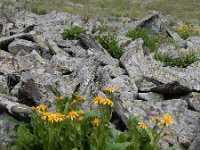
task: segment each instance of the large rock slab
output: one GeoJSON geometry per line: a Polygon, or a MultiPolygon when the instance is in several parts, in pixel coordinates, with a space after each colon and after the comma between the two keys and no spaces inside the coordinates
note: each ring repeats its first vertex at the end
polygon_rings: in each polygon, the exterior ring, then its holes
{"type": "Polygon", "coordinates": [[[37,44],[30,41],[25,40],[21,39],[16,39],[8,45],[8,50],[11,54],[15,55],[21,51],[23,50],[24,51],[28,53],[32,52],[34,50],[39,51],[39,47],[38,49],[37,44]]]}
{"type": "Polygon", "coordinates": [[[133,80],[138,81],[142,79],[144,74],[145,74],[146,70],[146,68],[144,56],[142,45],[143,45],[143,40],[141,39],[136,39],[136,40],[132,42],[126,47],[124,52],[120,59],[120,61],[123,66],[127,72],[128,74],[133,80]]]}

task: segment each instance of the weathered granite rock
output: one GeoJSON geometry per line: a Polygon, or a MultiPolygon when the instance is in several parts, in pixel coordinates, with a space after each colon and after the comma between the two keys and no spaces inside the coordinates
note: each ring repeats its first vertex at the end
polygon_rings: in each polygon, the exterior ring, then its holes
{"type": "Polygon", "coordinates": [[[25,105],[17,103],[17,98],[8,96],[1,94],[0,97],[0,106],[1,110],[5,110],[11,114],[17,117],[28,118],[30,118],[31,110],[31,108],[25,105]]]}
{"type": "Polygon", "coordinates": [[[163,95],[151,92],[147,92],[149,93],[138,93],[138,94],[137,98],[141,100],[150,101],[160,101],[164,100],[164,99],[163,95]]]}
{"type": "Polygon", "coordinates": [[[7,50],[8,45],[15,39],[17,38],[20,39],[24,39],[28,40],[33,41],[33,35],[36,33],[32,32],[29,32],[31,33],[21,33],[13,35],[9,37],[4,37],[0,38],[0,49],[5,50],[7,50]]]}
{"type": "Polygon", "coordinates": [[[131,78],[126,75],[122,75],[120,76],[119,76],[110,81],[110,83],[109,83],[104,87],[114,87],[116,88],[118,93],[120,94],[120,98],[123,100],[127,100],[131,101],[135,99],[136,99],[138,91],[138,90],[134,82],[131,78]]]}
{"type": "Polygon", "coordinates": [[[191,50],[199,50],[200,48],[200,37],[198,36],[192,36],[190,37],[186,40],[188,48],[187,46],[187,48],[191,50]]]}
{"type": "Polygon", "coordinates": [[[4,24],[0,23],[0,35],[3,29],[3,25],[4,24]]]}
{"type": "Polygon", "coordinates": [[[78,57],[87,58],[87,51],[79,46],[74,46],[70,48],[64,48],[63,50],[71,56],[74,57],[78,57]]]}
{"type": "Polygon", "coordinates": [[[144,55],[142,46],[143,44],[143,40],[141,39],[137,39],[129,44],[128,47],[125,48],[125,52],[123,54],[120,59],[121,64],[123,65],[127,72],[130,77],[136,81],[137,81],[141,80],[146,71],[146,68],[144,60],[144,55]]]}
{"type": "Polygon", "coordinates": [[[16,71],[16,68],[14,66],[14,59],[13,55],[9,53],[2,50],[0,50],[0,72],[4,74],[12,73],[16,71]]]}
{"type": "Polygon", "coordinates": [[[148,30],[154,34],[159,35],[160,33],[166,25],[165,24],[161,18],[159,13],[158,12],[154,12],[154,13],[148,16],[143,18],[143,19],[136,21],[136,27],[144,27],[148,29],[148,30]]]}
{"type": "Polygon", "coordinates": [[[16,120],[14,122],[14,119],[11,120],[11,116],[7,115],[9,114],[3,113],[1,114],[0,115],[0,144],[1,150],[4,150],[11,149],[12,146],[16,144],[14,140],[16,138],[17,134],[17,128],[18,124],[16,120]]]}
{"type": "Polygon", "coordinates": [[[15,55],[21,51],[23,50],[27,52],[28,53],[32,52],[32,50],[40,51],[39,50],[39,49],[36,44],[30,41],[25,40],[21,39],[16,39],[8,45],[8,50],[11,54],[15,55]]]}
{"type": "Polygon", "coordinates": [[[193,92],[189,94],[190,95],[185,98],[187,100],[189,107],[191,110],[200,112],[200,93],[194,92],[193,92]]]}
{"type": "Polygon", "coordinates": [[[105,50],[103,51],[102,51],[99,49],[98,49],[91,48],[87,50],[87,53],[89,57],[93,57],[95,59],[100,63],[102,64],[100,65],[110,65],[117,66],[119,65],[119,61],[118,60],[111,57],[105,50]]]}

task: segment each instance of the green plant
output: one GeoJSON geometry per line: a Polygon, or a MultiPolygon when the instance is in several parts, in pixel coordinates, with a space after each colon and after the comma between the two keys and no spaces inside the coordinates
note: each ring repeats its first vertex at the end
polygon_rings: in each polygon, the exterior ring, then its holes
{"type": "Polygon", "coordinates": [[[196,29],[189,25],[181,25],[183,26],[178,26],[176,30],[180,36],[184,39],[186,39],[191,36],[200,36],[200,29],[198,29],[200,28],[196,29]]]}
{"type": "Polygon", "coordinates": [[[73,22],[71,22],[70,28],[68,28],[64,29],[63,36],[64,39],[74,40],[79,38],[80,34],[83,32],[83,28],[79,26],[75,26],[74,27],[73,22]]]}
{"type": "Polygon", "coordinates": [[[173,58],[170,54],[166,53],[162,53],[158,52],[155,53],[154,56],[155,59],[160,61],[163,62],[164,66],[168,66],[175,67],[175,66],[179,67],[184,68],[195,62],[197,59],[197,53],[193,51],[190,52],[185,54],[180,54],[180,56],[176,58],[173,58]]]}
{"type": "Polygon", "coordinates": [[[163,133],[164,129],[173,123],[173,119],[171,115],[167,114],[164,115],[164,118],[157,118],[159,117],[152,118],[154,125],[153,127],[148,126],[148,125],[141,121],[136,117],[132,117],[129,121],[128,126],[128,130],[124,132],[120,132],[109,126],[109,122],[111,118],[113,107],[114,109],[114,96],[115,88],[107,88],[103,90],[107,96],[106,99],[100,96],[96,96],[93,101],[96,106],[97,104],[97,109],[86,112],[81,111],[80,108],[81,104],[87,99],[85,97],[78,94],[77,93],[73,94],[71,98],[61,96],[61,94],[56,90],[57,97],[55,101],[56,113],[49,112],[47,106],[42,104],[36,107],[32,107],[32,112],[31,123],[27,124],[23,123],[19,126],[18,131],[17,145],[14,147],[12,147],[12,150],[58,150],[85,150],[89,149],[96,150],[103,150],[101,149],[110,150],[139,150],[158,150],[159,148],[158,143],[159,139],[166,135],[166,133],[163,133]]]}
{"type": "Polygon", "coordinates": [[[117,36],[114,34],[108,34],[106,35],[100,35],[96,36],[96,40],[100,43],[102,47],[106,49],[110,54],[113,57],[119,59],[121,56],[124,50],[124,47],[120,45],[118,45],[117,36]]]}
{"type": "Polygon", "coordinates": [[[9,89],[6,85],[0,84],[0,94],[8,94],[9,90],[9,89]]]}
{"type": "Polygon", "coordinates": [[[158,36],[155,36],[151,35],[149,31],[145,28],[138,28],[134,29],[129,29],[127,33],[126,32],[126,36],[132,39],[133,40],[137,39],[138,38],[142,38],[144,41],[144,46],[148,47],[150,50],[150,52],[155,52],[159,47],[163,40],[163,38],[158,36]]]}

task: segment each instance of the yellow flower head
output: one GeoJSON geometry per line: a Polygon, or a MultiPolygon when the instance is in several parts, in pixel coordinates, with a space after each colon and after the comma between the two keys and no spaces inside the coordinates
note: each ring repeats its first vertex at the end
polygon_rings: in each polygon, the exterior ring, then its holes
{"type": "Polygon", "coordinates": [[[99,105],[97,104],[102,104],[104,102],[104,98],[100,96],[96,96],[94,100],[94,104],[99,105]]]}
{"type": "Polygon", "coordinates": [[[85,101],[86,100],[86,96],[78,95],[77,94],[77,99],[81,101],[85,101]]]}
{"type": "Polygon", "coordinates": [[[43,112],[41,117],[43,121],[44,120],[48,120],[50,123],[59,122],[60,122],[66,119],[66,116],[60,113],[56,113],[56,114],[49,112],[43,112]]]}
{"type": "Polygon", "coordinates": [[[81,110],[77,112],[78,116],[83,116],[84,112],[81,110]]]}
{"type": "Polygon", "coordinates": [[[141,129],[146,129],[147,128],[147,124],[143,122],[138,122],[138,126],[139,125],[141,129]]]}
{"type": "Polygon", "coordinates": [[[99,126],[101,122],[102,121],[98,118],[94,118],[91,122],[93,126],[99,126]]]}
{"type": "Polygon", "coordinates": [[[31,107],[32,111],[35,111],[37,109],[35,108],[37,107],[33,106],[31,107]]]}
{"type": "Polygon", "coordinates": [[[105,98],[103,104],[105,105],[109,105],[111,107],[115,106],[114,105],[114,103],[112,102],[113,101],[107,98],[105,98]]]}
{"type": "Polygon", "coordinates": [[[47,110],[47,106],[43,104],[40,104],[40,105],[36,107],[36,110],[43,112],[45,112],[47,110]]]}
{"type": "Polygon", "coordinates": [[[42,117],[40,117],[44,120],[48,119],[49,115],[51,115],[51,113],[49,112],[43,112],[42,115],[42,117]]]}
{"type": "Polygon", "coordinates": [[[73,99],[75,100],[72,100],[71,105],[76,105],[77,104],[77,100],[73,99]]]}
{"type": "Polygon", "coordinates": [[[79,122],[82,122],[83,118],[83,116],[80,116],[78,119],[79,122]]]}
{"type": "Polygon", "coordinates": [[[64,101],[64,96],[59,96],[61,97],[57,97],[56,100],[59,101],[64,101]]]}
{"type": "Polygon", "coordinates": [[[173,119],[173,117],[169,114],[168,113],[163,116],[165,117],[161,119],[161,124],[162,122],[165,126],[169,127],[168,126],[174,122],[173,119]]]}
{"type": "Polygon", "coordinates": [[[48,115],[48,120],[50,123],[54,123],[56,119],[56,115],[52,113],[48,115]]]}
{"type": "Polygon", "coordinates": [[[60,113],[56,113],[55,116],[55,122],[60,122],[66,119],[66,116],[60,113]]]}
{"type": "Polygon", "coordinates": [[[104,91],[111,93],[113,93],[117,90],[113,87],[109,88],[105,88],[104,91]]]}
{"type": "Polygon", "coordinates": [[[70,111],[67,117],[68,119],[69,117],[72,121],[78,117],[79,117],[78,113],[75,111],[70,111]]]}

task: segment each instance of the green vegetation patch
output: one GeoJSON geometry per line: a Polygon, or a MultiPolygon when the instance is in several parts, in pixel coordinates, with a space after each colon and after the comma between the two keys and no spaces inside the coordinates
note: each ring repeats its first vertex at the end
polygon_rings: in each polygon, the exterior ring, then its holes
{"type": "Polygon", "coordinates": [[[72,22],[69,28],[65,28],[63,34],[63,38],[65,39],[74,40],[78,39],[80,35],[83,31],[83,27],[78,26],[74,26],[73,23],[74,22],[72,22]]]}
{"type": "Polygon", "coordinates": [[[133,40],[137,39],[138,38],[142,38],[144,41],[144,46],[148,47],[150,50],[150,52],[154,52],[157,51],[157,50],[162,42],[163,40],[163,38],[159,36],[150,35],[152,34],[145,28],[137,28],[135,29],[129,29],[127,33],[126,32],[126,36],[132,39],[133,40]]]}
{"type": "Polygon", "coordinates": [[[180,36],[184,39],[186,39],[191,36],[200,36],[200,29],[199,28],[195,28],[189,25],[181,25],[183,26],[178,26],[176,30],[180,36]]]}
{"type": "Polygon", "coordinates": [[[124,50],[124,47],[118,44],[117,36],[114,34],[110,34],[112,33],[105,35],[100,35],[96,36],[96,40],[100,43],[102,47],[108,51],[112,57],[119,59],[121,56],[124,50]]]}
{"type": "Polygon", "coordinates": [[[112,112],[114,109],[114,92],[117,90],[113,88],[105,88],[104,90],[106,97],[96,96],[93,100],[93,105],[97,105],[96,109],[89,111],[85,112],[81,110],[81,106],[86,99],[86,97],[78,94],[77,92],[70,97],[64,97],[57,91],[55,103],[56,112],[51,112],[46,105],[42,104],[36,107],[32,107],[32,111],[31,122],[26,124],[22,123],[21,124],[18,129],[16,142],[17,142],[16,146],[12,147],[12,150],[82,150],[119,150],[159,150],[159,140],[165,136],[167,136],[171,133],[165,131],[174,121],[173,117],[169,114],[165,114],[164,116],[150,118],[152,121],[152,126],[145,123],[135,116],[131,117],[128,123],[127,130],[123,132],[117,130],[110,126],[110,120],[112,116],[112,112]]]}
{"type": "Polygon", "coordinates": [[[180,56],[176,58],[173,58],[170,54],[166,53],[161,53],[157,52],[154,54],[154,58],[157,60],[161,61],[164,65],[165,66],[169,66],[174,67],[176,66],[181,68],[185,68],[196,61],[197,59],[197,53],[193,51],[190,52],[186,54],[180,54],[180,56]]]}

